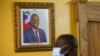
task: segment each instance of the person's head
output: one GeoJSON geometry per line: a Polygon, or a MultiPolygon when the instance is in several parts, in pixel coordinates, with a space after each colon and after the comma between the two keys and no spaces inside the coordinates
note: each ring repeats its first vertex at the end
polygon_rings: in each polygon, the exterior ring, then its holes
{"type": "Polygon", "coordinates": [[[77,56],[77,41],[74,36],[69,34],[64,34],[66,35],[60,35],[56,41],[55,46],[53,47],[57,47],[61,48],[60,53],[63,54],[65,55],[63,56],[69,56],[71,52],[72,53],[73,53],[74,56],[77,56]]]}
{"type": "Polygon", "coordinates": [[[30,18],[31,25],[34,29],[38,29],[39,23],[39,16],[36,14],[32,14],[31,16],[31,20],[30,18]]]}

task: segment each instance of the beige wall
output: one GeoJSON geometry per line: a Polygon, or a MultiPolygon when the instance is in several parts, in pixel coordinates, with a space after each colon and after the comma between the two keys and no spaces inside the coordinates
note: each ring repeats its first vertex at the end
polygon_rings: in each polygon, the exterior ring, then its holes
{"type": "MultiPolygon", "coordinates": [[[[72,28],[74,30],[74,29],[76,30],[75,26],[74,28],[75,25],[73,21],[70,21],[70,19],[73,15],[70,14],[69,4],[65,4],[71,0],[0,0],[0,56],[42,56],[40,55],[45,56],[52,56],[52,51],[42,52],[28,52],[16,53],[14,50],[14,23],[13,19],[14,21],[13,8],[13,2],[16,2],[14,1],[19,2],[53,2],[55,6],[55,27],[56,27],[55,30],[55,37],[56,39],[59,35],[64,34],[68,34],[72,33],[72,34],[76,35],[76,31],[73,31],[71,33],[72,28]],[[73,27],[70,26],[73,25],[73,27]]],[[[93,0],[88,0],[91,1],[93,0]]],[[[95,0],[98,1],[100,0],[95,0]]],[[[77,38],[78,40],[78,37],[77,38]]]]}

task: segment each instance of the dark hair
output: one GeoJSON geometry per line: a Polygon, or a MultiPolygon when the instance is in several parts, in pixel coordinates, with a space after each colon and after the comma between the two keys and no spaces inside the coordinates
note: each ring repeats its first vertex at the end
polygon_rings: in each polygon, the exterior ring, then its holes
{"type": "MultiPolygon", "coordinates": [[[[71,46],[71,50],[73,54],[73,56],[77,56],[77,41],[75,37],[73,35],[69,34],[66,34],[59,36],[58,39],[57,39],[54,47],[62,47],[67,44],[71,46]]],[[[61,53],[64,53],[65,52],[67,48],[63,48],[61,51],[61,53]]],[[[68,54],[64,55],[67,56],[68,56],[68,54]]]]}
{"type": "Polygon", "coordinates": [[[32,17],[36,16],[39,17],[37,14],[32,14],[31,17],[32,20],[32,17]]]}
{"type": "Polygon", "coordinates": [[[32,21],[32,17],[36,16],[39,17],[37,14],[32,14],[31,16],[30,23],[32,21]]]}

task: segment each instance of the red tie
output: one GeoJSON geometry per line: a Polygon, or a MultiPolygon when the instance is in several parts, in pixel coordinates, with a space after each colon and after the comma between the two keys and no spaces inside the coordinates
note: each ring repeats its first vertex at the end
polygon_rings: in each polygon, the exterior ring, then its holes
{"type": "Polygon", "coordinates": [[[35,31],[36,37],[36,41],[39,42],[40,42],[40,39],[38,35],[38,31],[37,30],[35,31]]]}

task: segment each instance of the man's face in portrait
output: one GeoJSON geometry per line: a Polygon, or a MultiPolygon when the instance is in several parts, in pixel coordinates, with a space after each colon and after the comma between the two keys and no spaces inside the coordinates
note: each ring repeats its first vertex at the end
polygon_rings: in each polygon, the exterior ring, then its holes
{"type": "Polygon", "coordinates": [[[34,29],[38,29],[39,23],[39,17],[36,15],[32,15],[32,18],[31,16],[32,21],[30,22],[32,22],[32,26],[34,29]]]}

